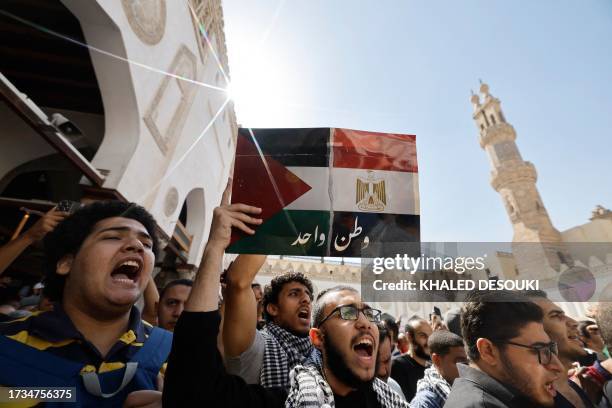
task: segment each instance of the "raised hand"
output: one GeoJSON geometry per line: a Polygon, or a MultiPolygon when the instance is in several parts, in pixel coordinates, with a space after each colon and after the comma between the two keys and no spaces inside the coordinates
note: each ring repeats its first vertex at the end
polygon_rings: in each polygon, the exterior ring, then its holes
{"type": "Polygon", "coordinates": [[[253,217],[261,213],[262,209],[260,208],[239,203],[230,204],[231,186],[232,181],[230,178],[223,194],[220,206],[215,208],[213,212],[213,218],[208,243],[209,246],[217,247],[225,250],[230,243],[232,226],[252,236],[256,232],[247,225],[261,225],[262,219],[253,217]]]}
{"type": "Polygon", "coordinates": [[[23,234],[33,242],[43,239],[46,234],[54,230],[60,222],[64,220],[70,213],[59,211],[55,207],[50,210],[43,216],[29,229],[23,234]]]}

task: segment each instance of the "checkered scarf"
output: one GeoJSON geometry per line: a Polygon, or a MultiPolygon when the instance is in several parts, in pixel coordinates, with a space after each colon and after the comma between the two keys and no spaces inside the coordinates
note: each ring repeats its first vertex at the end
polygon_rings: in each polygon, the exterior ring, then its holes
{"type": "Polygon", "coordinates": [[[313,349],[312,345],[308,337],[299,337],[292,334],[271,322],[270,321],[261,332],[265,339],[265,345],[263,363],[262,369],[260,375],[260,383],[265,388],[280,387],[289,388],[289,373],[294,366],[301,363],[309,356],[313,349]]]}
{"type": "MultiPolygon", "coordinates": [[[[330,408],[334,408],[335,404],[332,389],[322,375],[322,366],[314,364],[298,365],[290,372],[290,387],[289,395],[285,403],[285,408],[321,407],[330,408]]],[[[372,384],[373,389],[376,394],[379,405],[383,408],[409,408],[408,404],[382,380],[375,378],[372,384]]]]}
{"type": "Polygon", "coordinates": [[[422,390],[425,389],[429,390],[437,395],[445,402],[451,390],[450,384],[442,377],[434,366],[431,366],[425,370],[423,378],[418,380],[417,385],[417,393],[422,390]]]}

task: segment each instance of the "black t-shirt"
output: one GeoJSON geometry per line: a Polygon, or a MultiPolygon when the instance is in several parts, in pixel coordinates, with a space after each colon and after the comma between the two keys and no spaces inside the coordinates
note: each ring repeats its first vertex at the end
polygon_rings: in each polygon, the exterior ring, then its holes
{"type": "Polygon", "coordinates": [[[217,338],[221,318],[217,310],[213,312],[183,312],[175,328],[172,348],[166,371],[163,394],[163,407],[246,408],[283,408],[287,393],[280,389],[265,389],[260,385],[247,385],[242,378],[227,373],[223,364],[222,357],[217,348],[217,338]]]}
{"type": "Polygon", "coordinates": [[[422,366],[415,360],[407,354],[405,354],[392,360],[391,377],[398,382],[405,396],[407,401],[411,401],[415,395],[417,383],[419,379],[423,378],[426,367],[422,366]]]}
{"type": "Polygon", "coordinates": [[[378,402],[376,394],[370,386],[366,389],[362,389],[351,392],[345,396],[340,396],[334,393],[334,400],[336,408],[379,408],[380,406],[378,402]]]}

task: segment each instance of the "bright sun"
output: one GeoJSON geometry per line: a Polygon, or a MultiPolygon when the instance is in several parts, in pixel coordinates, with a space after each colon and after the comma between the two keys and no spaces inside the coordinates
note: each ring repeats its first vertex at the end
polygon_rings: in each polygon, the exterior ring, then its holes
{"type": "Polygon", "coordinates": [[[281,68],[269,59],[260,58],[255,60],[241,61],[235,64],[231,74],[232,80],[227,89],[228,95],[234,102],[239,122],[245,126],[253,126],[258,123],[269,123],[277,115],[283,115],[283,103],[285,97],[282,84],[284,76],[281,68]]]}

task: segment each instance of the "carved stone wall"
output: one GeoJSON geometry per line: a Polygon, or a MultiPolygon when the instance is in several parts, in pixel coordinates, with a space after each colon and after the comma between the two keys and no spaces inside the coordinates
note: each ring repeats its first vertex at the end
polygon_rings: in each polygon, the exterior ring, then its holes
{"type": "Polygon", "coordinates": [[[166,0],[121,0],[122,5],[130,26],[132,30],[140,40],[147,44],[152,45],[159,43],[164,35],[166,24],[166,0]]]}
{"type": "Polygon", "coordinates": [[[287,259],[268,259],[259,271],[258,275],[267,276],[276,276],[291,271],[303,273],[312,280],[319,280],[342,283],[360,284],[361,280],[360,265],[346,265],[326,263],[289,258],[287,259]]]}
{"type": "Polygon", "coordinates": [[[191,8],[196,14],[198,21],[194,21],[194,26],[198,40],[201,58],[203,63],[208,57],[208,52],[209,48],[207,43],[200,30],[200,28],[204,29],[209,39],[215,48],[216,53],[225,72],[229,76],[229,67],[227,57],[227,50],[225,40],[223,14],[220,0],[189,0],[191,8]]]}

